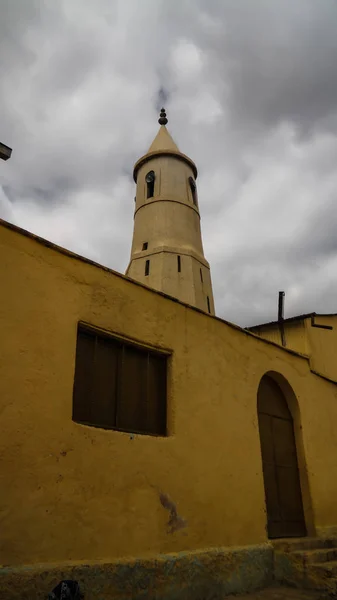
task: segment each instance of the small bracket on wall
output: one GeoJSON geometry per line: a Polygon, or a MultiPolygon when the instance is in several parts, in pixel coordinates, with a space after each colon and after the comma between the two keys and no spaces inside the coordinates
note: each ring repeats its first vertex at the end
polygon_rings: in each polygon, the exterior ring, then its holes
{"type": "Polygon", "coordinates": [[[315,317],[313,314],[311,317],[311,326],[314,327],[329,330],[333,330],[333,327],[328,325],[324,325],[316,324],[315,321],[315,317]]]}

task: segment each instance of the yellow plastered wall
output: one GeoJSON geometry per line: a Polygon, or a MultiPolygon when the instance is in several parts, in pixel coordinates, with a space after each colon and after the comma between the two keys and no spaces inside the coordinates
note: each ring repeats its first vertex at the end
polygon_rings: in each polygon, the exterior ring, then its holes
{"type": "Polygon", "coordinates": [[[271,341],[280,345],[282,344],[281,336],[279,328],[276,324],[271,326],[265,327],[262,326],[255,330],[254,331],[255,334],[264,339],[271,341]]]}
{"type": "MultiPolygon", "coordinates": [[[[285,322],[284,327],[287,348],[308,356],[310,360],[310,365],[312,369],[318,373],[337,382],[337,362],[335,358],[337,343],[337,317],[333,315],[324,316],[316,315],[314,321],[315,325],[331,326],[333,330],[329,330],[317,327],[313,327],[311,323],[311,318],[305,318],[301,320],[285,322]]],[[[278,325],[274,324],[269,325],[267,324],[254,331],[255,334],[265,339],[276,343],[282,345],[281,335],[278,325]]]]}
{"type": "Polygon", "coordinates": [[[337,359],[336,355],[337,341],[337,317],[332,315],[327,317],[319,316],[315,317],[315,323],[320,325],[329,326],[333,326],[332,330],[323,329],[316,327],[312,327],[309,318],[306,323],[308,342],[310,349],[310,363],[312,368],[316,371],[336,381],[337,381],[337,359]]]}
{"type": "MultiPolygon", "coordinates": [[[[309,355],[309,344],[307,334],[307,330],[306,321],[302,321],[284,322],[284,330],[286,343],[286,347],[302,354],[309,355]]],[[[278,344],[282,346],[282,340],[279,326],[276,324],[262,326],[257,330],[253,332],[263,338],[278,344]]]]}
{"type": "Polygon", "coordinates": [[[0,407],[1,416],[0,455],[1,498],[0,503],[1,535],[0,563],[9,565],[53,561],[108,559],[211,547],[256,544],[266,540],[266,518],[257,413],[257,390],[261,377],[270,370],[282,373],[298,397],[301,419],[304,462],[299,465],[308,475],[309,492],[305,500],[306,513],[312,512],[315,528],[328,529],[337,524],[337,478],[330,475],[337,470],[336,424],[337,420],[336,386],[310,373],[307,359],[296,356],[224,322],[178,303],[114,273],[47,246],[15,229],[2,225],[0,229],[1,272],[0,407]],[[103,430],[72,423],[72,396],[74,375],[77,325],[80,320],[112,332],[171,351],[168,381],[168,411],[169,437],[160,438],[103,430]],[[187,523],[185,529],[169,534],[167,528],[168,514],[159,501],[160,492],[168,494],[187,523]]]}
{"type": "Polygon", "coordinates": [[[286,346],[302,354],[308,355],[309,351],[309,348],[306,330],[306,321],[293,321],[285,324],[285,328],[286,346]]]}

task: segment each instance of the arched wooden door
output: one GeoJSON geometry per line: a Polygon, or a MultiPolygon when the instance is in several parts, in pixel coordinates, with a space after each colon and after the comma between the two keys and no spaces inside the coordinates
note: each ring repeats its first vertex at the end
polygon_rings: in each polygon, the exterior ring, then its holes
{"type": "Polygon", "coordinates": [[[266,375],[262,378],[258,391],[258,417],[262,458],[268,525],[268,538],[293,537],[301,537],[306,535],[302,498],[294,433],[293,420],[285,398],[278,384],[270,377],[266,375]]]}

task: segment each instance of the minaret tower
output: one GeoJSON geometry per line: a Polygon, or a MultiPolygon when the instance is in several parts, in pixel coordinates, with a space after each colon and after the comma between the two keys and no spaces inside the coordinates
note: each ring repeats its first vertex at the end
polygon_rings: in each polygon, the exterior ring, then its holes
{"type": "Polygon", "coordinates": [[[209,313],[214,315],[214,304],[210,271],[209,265],[204,256],[200,225],[200,216],[196,184],[197,168],[189,157],[181,153],[166,128],[167,120],[165,110],[162,108],[159,119],[160,129],[147,153],[136,162],[133,175],[137,186],[135,201],[134,228],[130,262],[126,272],[129,277],[209,313]]]}

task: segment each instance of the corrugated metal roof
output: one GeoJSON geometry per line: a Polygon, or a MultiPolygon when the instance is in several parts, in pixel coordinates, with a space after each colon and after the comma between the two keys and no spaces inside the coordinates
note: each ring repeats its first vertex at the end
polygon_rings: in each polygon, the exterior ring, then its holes
{"type": "MultiPolygon", "coordinates": [[[[303,320],[307,318],[316,317],[327,317],[336,316],[337,314],[337,313],[324,313],[326,314],[320,313],[312,312],[291,317],[283,320],[283,323],[287,323],[295,321],[299,321],[303,320]]],[[[263,328],[271,326],[276,326],[280,323],[276,320],[277,321],[268,322],[253,326],[247,327],[246,328],[247,330],[252,331],[259,328],[263,328]]]]}

